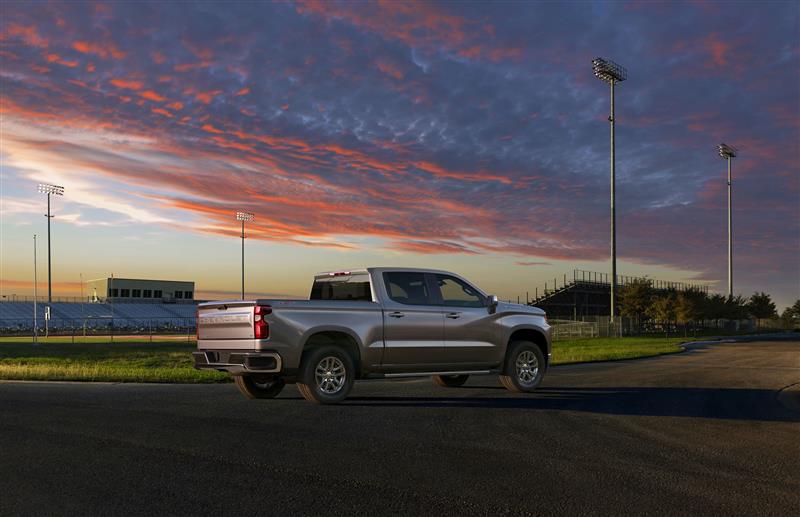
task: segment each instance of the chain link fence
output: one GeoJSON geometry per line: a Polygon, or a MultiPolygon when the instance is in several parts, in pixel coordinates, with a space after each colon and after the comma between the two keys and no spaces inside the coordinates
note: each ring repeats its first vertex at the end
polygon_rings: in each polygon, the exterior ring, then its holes
{"type": "Polygon", "coordinates": [[[734,320],[720,319],[684,323],[668,322],[660,322],[652,320],[638,320],[634,318],[622,317],[616,318],[616,322],[612,324],[608,316],[586,316],[573,320],[554,319],[549,322],[553,328],[552,333],[554,340],[578,338],[604,337],[641,336],[690,336],[705,335],[716,332],[721,334],[769,331],[791,330],[797,326],[782,319],[752,319],[734,320]]]}

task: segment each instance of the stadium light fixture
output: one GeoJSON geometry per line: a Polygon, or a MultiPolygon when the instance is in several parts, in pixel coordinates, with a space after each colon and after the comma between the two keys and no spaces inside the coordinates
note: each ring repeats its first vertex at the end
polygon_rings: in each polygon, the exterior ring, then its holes
{"type": "Polygon", "coordinates": [[[244,253],[245,231],[245,222],[254,221],[254,214],[249,212],[237,211],[236,214],[236,220],[241,222],[241,298],[245,299],[245,257],[244,253]]]}
{"type": "Polygon", "coordinates": [[[616,265],[616,237],[615,214],[615,83],[627,80],[627,69],[611,60],[597,57],[592,61],[594,76],[610,85],[611,95],[610,115],[608,119],[610,123],[610,175],[611,245],[610,322],[614,324],[616,313],[616,283],[617,278],[616,265]]]}
{"type": "Polygon", "coordinates": [[[732,158],[737,157],[738,151],[735,147],[724,143],[717,145],[719,155],[727,161],[727,184],[728,206],[728,297],[733,298],[733,277],[732,254],[732,171],[731,166],[732,158]]]}
{"type": "Polygon", "coordinates": [[[63,196],[65,187],[57,185],[43,183],[38,185],[38,191],[47,195],[47,214],[44,215],[47,217],[48,243],[48,303],[52,303],[52,290],[51,267],[51,238],[50,236],[51,222],[50,222],[53,217],[50,212],[50,195],[56,195],[63,196]]]}

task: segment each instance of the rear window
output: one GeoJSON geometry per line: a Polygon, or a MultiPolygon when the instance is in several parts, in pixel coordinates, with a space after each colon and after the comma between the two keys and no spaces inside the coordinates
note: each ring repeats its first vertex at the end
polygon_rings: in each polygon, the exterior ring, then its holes
{"type": "Polygon", "coordinates": [[[351,276],[341,276],[326,278],[316,278],[311,291],[310,300],[340,300],[363,301],[372,301],[372,297],[369,279],[369,275],[355,275],[351,276]]]}

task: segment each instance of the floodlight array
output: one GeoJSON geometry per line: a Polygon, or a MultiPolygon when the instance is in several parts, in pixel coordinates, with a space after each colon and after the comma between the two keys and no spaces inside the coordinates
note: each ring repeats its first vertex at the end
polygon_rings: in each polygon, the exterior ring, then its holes
{"type": "Polygon", "coordinates": [[[594,75],[607,83],[623,81],[627,79],[627,69],[614,62],[599,57],[592,60],[594,75]]]}
{"type": "Polygon", "coordinates": [[[236,220],[241,221],[251,221],[255,218],[253,213],[237,211],[236,214],[236,220]]]}
{"type": "Polygon", "coordinates": [[[718,151],[720,156],[724,158],[731,158],[736,156],[738,152],[736,148],[730,145],[724,143],[718,144],[718,151]]]}
{"type": "Polygon", "coordinates": [[[38,184],[38,192],[46,194],[63,195],[65,187],[51,184],[38,184]]]}

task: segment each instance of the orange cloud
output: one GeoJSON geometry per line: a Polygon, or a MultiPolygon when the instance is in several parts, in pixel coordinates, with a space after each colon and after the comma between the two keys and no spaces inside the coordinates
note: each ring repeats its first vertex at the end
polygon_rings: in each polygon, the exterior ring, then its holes
{"type": "Polygon", "coordinates": [[[158,114],[171,118],[173,117],[172,113],[166,110],[159,108],[152,108],[151,111],[158,114]]]}
{"type": "Polygon", "coordinates": [[[403,80],[404,75],[398,66],[392,63],[385,59],[381,58],[376,61],[376,66],[379,70],[385,74],[390,76],[398,80],[403,80]]]}
{"type": "Polygon", "coordinates": [[[182,110],[184,106],[182,102],[177,101],[166,105],[166,107],[170,108],[177,111],[182,110]]]}
{"type": "Polygon", "coordinates": [[[713,64],[719,67],[725,66],[728,62],[727,55],[734,45],[722,41],[716,33],[712,33],[705,40],[708,50],[711,55],[713,64]]]}
{"type": "Polygon", "coordinates": [[[250,93],[250,88],[246,87],[245,87],[241,89],[235,94],[238,96],[246,95],[250,93]]]}
{"type": "Polygon", "coordinates": [[[150,90],[139,93],[140,96],[146,99],[158,102],[161,102],[166,100],[166,98],[151,90],[150,90]]]}
{"type": "Polygon", "coordinates": [[[47,62],[55,63],[72,68],[77,67],[79,63],[76,61],[70,61],[62,59],[59,55],[54,53],[50,53],[45,56],[47,62]]]}
{"type": "Polygon", "coordinates": [[[47,48],[49,44],[48,40],[38,35],[38,32],[34,26],[25,26],[13,24],[7,28],[6,35],[14,37],[18,37],[24,41],[27,45],[40,48],[47,48]]]}
{"type": "Polygon", "coordinates": [[[210,104],[215,96],[219,95],[223,90],[212,90],[214,91],[203,92],[199,92],[194,96],[197,100],[206,104],[210,104]]]}
{"type": "Polygon", "coordinates": [[[131,81],[120,79],[112,79],[108,82],[114,86],[118,88],[124,89],[135,90],[140,90],[142,87],[142,83],[138,81],[132,80],[131,81]]]}
{"type": "Polygon", "coordinates": [[[500,48],[484,43],[493,41],[496,37],[494,26],[468,19],[449,12],[439,4],[416,0],[398,1],[382,1],[366,4],[350,3],[336,4],[319,0],[297,0],[295,9],[302,14],[314,14],[330,19],[342,20],[375,33],[384,38],[398,40],[409,46],[420,47],[442,48],[461,56],[474,59],[479,58],[495,61],[510,59],[519,59],[522,55],[521,49],[512,48],[500,48]]]}
{"type": "Polygon", "coordinates": [[[204,131],[216,134],[222,134],[225,132],[223,131],[218,129],[213,126],[214,125],[208,124],[204,124],[201,129],[205,130],[204,131]]]}
{"type": "Polygon", "coordinates": [[[107,42],[100,44],[84,41],[77,41],[73,43],[72,47],[79,52],[83,53],[96,55],[104,59],[108,58],[109,56],[117,59],[121,59],[125,57],[126,53],[117,49],[113,43],[107,42]]]}
{"type": "Polygon", "coordinates": [[[184,72],[195,69],[204,68],[211,66],[211,62],[201,62],[197,63],[188,63],[175,65],[173,68],[175,72],[184,72]]]}

